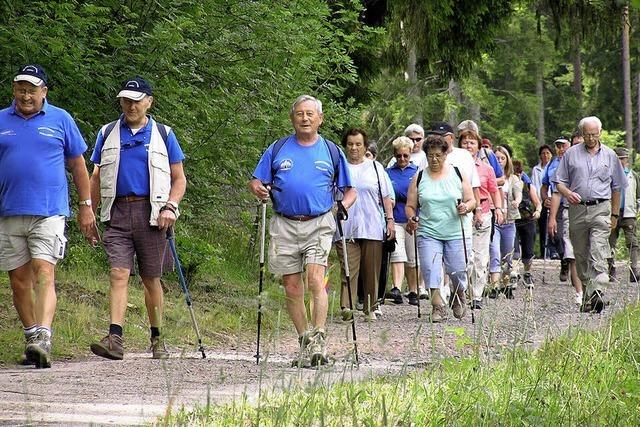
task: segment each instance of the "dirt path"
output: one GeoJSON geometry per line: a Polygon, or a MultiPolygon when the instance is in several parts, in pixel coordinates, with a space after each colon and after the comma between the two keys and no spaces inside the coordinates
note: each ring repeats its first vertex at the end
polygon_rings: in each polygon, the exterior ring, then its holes
{"type": "Polygon", "coordinates": [[[491,359],[500,358],[503,351],[514,346],[533,349],[547,337],[556,335],[573,327],[598,328],[613,312],[638,299],[638,285],[628,285],[626,279],[619,285],[611,285],[605,296],[611,303],[602,315],[580,314],[573,302],[573,290],[567,283],[557,283],[559,262],[547,262],[546,285],[541,285],[543,263],[537,260],[534,264],[536,286],[531,299],[523,287],[517,289],[514,300],[488,300],[484,309],[475,312],[476,323],[472,324],[470,314],[460,321],[451,317],[443,324],[435,325],[428,324],[428,301],[422,301],[423,317],[418,321],[416,308],[406,304],[399,306],[387,303],[383,308],[384,318],[374,323],[365,323],[361,315],[356,317],[361,366],[357,370],[351,361],[350,327],[333,318],[329,326],[329,351],[336,361],[332,367],[319,370],[289,368],[298,346],[294,334],[288,332],[265,338],[263,345],[265,360],[261,366],[255,365],[253,341],[239,342],[236,349],[207,348],[207,359],[203,361],[193,347],[181,355],[179,349],[173,348],[175,356],[166,361],[151,360],[148,354],[126,354],[124,362],[113,362],[93,357],[57,362],[49,370],[36,370],[30,367],[16,367],[0,370],[0,425],[84,425],[90,423],[101,425],[134,425],[152,421],[167,410],[210,402],[223,403],[246,394],[249,399],[256,399],[259,388],[265,391],[289,389],[295,386],[357,380],[386,373],[397,373],[420,368],[443,357],[469,354],[476,342],[482,355],[491,359]]]}

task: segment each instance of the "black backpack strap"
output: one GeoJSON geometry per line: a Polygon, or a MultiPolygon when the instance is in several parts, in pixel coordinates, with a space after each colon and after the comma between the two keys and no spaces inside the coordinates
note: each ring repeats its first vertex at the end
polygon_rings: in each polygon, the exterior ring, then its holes
{"type": "Polygon", "coordinates": [[[105,128],[103,134],[103,144],[105,140],[106,141],[107,138],[113,130],[118,121],[117,119],[116,121],[110,122],[105,128]]]}
{"type": "Polygon", "coordinates": [[[457,166],[453,166],[454,169],[461,182],[462,182],[462,178],[461,173],[457,166]]]}
{"type": "Polygon", "coordinates": [[[166,146],[167,143],[168,137],[167,129],[166,126],[160,123],[156,122],[155,122],[159,133],[163,140],[166,146]]]}
{"type": "Polygon", "coordinates": [[[423,173],[424,170],[420,170],[418,173],[417,177],[416,188],[417,199],[416,202],[417,204],[416,213],[417,215],[417,211],[420,207],[419,196],[418,192],[420,183],[423,173]]]}

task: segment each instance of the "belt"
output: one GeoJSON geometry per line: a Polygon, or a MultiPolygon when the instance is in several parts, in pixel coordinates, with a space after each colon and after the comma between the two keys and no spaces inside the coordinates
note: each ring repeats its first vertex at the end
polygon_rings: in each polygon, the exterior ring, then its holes
{"type": "Polygon", "coordinates": [[[316,215],[294,215],[292,216],[286,215],[279,213],[277,214],[287,219],[295,221],[304,222],[314,219],[327,213],[329,211],[316,215]]]}
{"type": "Polygon", "coordinates": [[[132,195],[128,196],[116,197],[116,201],[121,202],[131,202],[145,200],[149,200],[149,196],[141,196],[132,195]]]}
{"type": "Polygon", "coordinates": [[[580,205],[591,206],[599,204],[605,202],[609,201],[609,199],[601,198],[598,199],[582,201],[579,202],[580,205]]]}

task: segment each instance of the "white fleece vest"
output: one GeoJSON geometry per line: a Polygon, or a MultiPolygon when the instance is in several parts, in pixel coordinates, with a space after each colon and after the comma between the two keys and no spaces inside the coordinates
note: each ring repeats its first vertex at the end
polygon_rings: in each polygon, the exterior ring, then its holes
{"type": "MultiPolygon", "coordinates": [[[[149,184],[150,192],[151,213],[149,222],[151,226],[156,226],[160,210],[168,201],[171,188],[171,174],[167,148],[156,126],[164,126],[168,135],[171,128],[161,124],[157,124],[151,117],[151,131],[150,144],[148,148],[148,164],[150,180],[149,184]]],[[[110,212],[116,197],[116,189],[120,158],[121,147],[120,134],[120,121],[119,119],[105,141],[101,152],[100,175],[100,186],[101,202],[100,221],[105,222],[110,220],[110,212]]],[[[108,125],[104,125],[101,130],[103,135],[108,125]]],[[[178,210],[175,217],[179,215],[178,210]]]]}

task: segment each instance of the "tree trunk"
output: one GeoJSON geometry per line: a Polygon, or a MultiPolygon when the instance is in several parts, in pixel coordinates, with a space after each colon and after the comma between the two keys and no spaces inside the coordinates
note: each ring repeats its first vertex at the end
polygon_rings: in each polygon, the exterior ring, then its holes
{"type": "Polygon", "coordinates": [[[622,58],[623,80],[623,85],[624,101],[623,99],[624,113],[625,145],[628,149],[632,149],[633,141],[632,109],[631,98],[631,90],[629,42],[629,32],[630,28],[629,17],[629,10],[628,5],[624,5],[622,12],[622,58]]]}
{"type": "Polygon", "coordinates": [[[448,86],[448,91],[449,95],[455,100],[455,106],[450,109],[449,113],[449,117],[448,121],[451,126],[454,127],[459,123],[458,111],[463,102],[462,99],[462,94],[460,88],[458,84],[454,79],[450,79],[448,86]]]}
{"type": "Polygon", "coordinates": [[[543,145],[545,142],[545,123],[544,100],[544,92],[543,73],[543,69],[541,65],[537,70],[536,83],[536,95],[538,102],[538,118],[537,137],[538,145],[543,145]]]}
{"type": "Polygon", "coordinates": [[[572,87],[575,95],[578,108],[581,113],[583,111],[582,98],[582,67],[580,46],[581,44],[580,33],[579,31],[575,31],[572,38],[573,66],[573,82],[572,87]]]}
{"type": "MultiPolygon", "coordinates": [[[[637,109],[637,145],[636,152],[640,152],[640,72],[638,72],[637,77],[637,99],[636,103],[637,109]]],[[[634,159],[635,161],[635,156],[634,159]]]]}
{"type": "Polygon", "coordinates": [[[417,57],[416,47],[415,44],[409,44],[406,74],[406,78],[409,83],[408,95],[411,100],[413,105],[418,109],[415,113],[412,121],[421,125],[423,124],[423,117],[420,99],[421,97],[421,91],[418,82],[417,71],[416,67],[417,57]]]}

